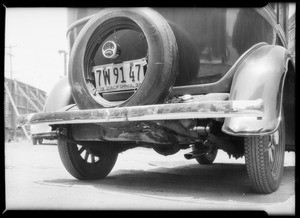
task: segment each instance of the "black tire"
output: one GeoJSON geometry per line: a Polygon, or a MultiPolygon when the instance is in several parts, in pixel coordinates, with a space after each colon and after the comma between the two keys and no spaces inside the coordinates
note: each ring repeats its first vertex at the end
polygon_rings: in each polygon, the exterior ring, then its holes
{"type": "Polygon", "coordinates": [[[32,141],[33,145],[37,145],[37,139],[36,138],[32,138],[32,141]]]}
{"type": "Polygon", "coordinates": [[[266,194],[271,193],[275,191],[279,188],[283,173],[284,162],[285,144],[285,123],[282,117],[280,125],[275,133],[268,135],[264,136],[248,137],[244,139],[245,147],[245,159],[247,170],[248,175],[251,182],[252,187],[255,192],[260,193],[266,194]]]}
{"type": "Polygon", "coordinates": [[[173,32],[167,21],[158,13],[152,9],[148,8],[112,8],[102,10],[88,21],[82,29],[75,41],[70,55],[69,74],[69,81],[71,85],[74,99],[80,109],[86,109],[108,107],[143,105],[152,104],[160,101],[166,97],[170,88],[174,83],[177,75],[178,63],[178,50],[176,40],[173,32]],[[117,102],[108,101],[98,94],[93,95],[89,89],[86,82],[86,74],[91,71],[90,61],[96,47],[104,41],[106,36],[110,30],[124,28],[131,29],[137,29],[143,33],[147,41],[148,51],[148,61],[147,68],[144,80],[138,89],[127,99],[121,103],[117,102]]]}
{"type": "Polygon", "coordinates": [[[71,143],[64,140],[58,140],[58,149],[61,160],[64,166],[69,173],[74,177],[80,180],[90,180],[101,179],[107,176],[115,165],[118,155],[119,154],[111,150],[109,146],[103,146],[103,145],[95,150],[91,150],[90,148],[71,143]],[[85,151],[84,158],[82,155],[85,151]],[[89,156],[90,158],[91,161],[89,163],[89,156]]]}
{"type": "Polygon", "coordinates": [[[202,165],[211,165],[214,161],[217,155],[218,151],[218,149],[216,148],[212,148],[210,151],[205,154],[200,156],[196,158],[195,158],[198,163],[202,165]]]}
{"type": "Polygon", "coordinates": [[[38,138],[38,142],[41,146],[43,142],[43,139],[41,137],[39,140],[38,138]]]}

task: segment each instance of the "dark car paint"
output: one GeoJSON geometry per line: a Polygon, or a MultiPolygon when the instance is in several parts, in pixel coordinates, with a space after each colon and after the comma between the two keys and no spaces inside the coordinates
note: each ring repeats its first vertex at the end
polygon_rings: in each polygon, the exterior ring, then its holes
{"type": "MultiPolygon", "coordinates": [[[[226,118],[223,128],[224,132],[234,135],[252,135],[268,133],[275,131],[280,120],[280,113],[281,109],[280,104],[283,94],[283,89],[287,89],[289,93],[295,90],[284,86],[284,77],[288,78],[293,77],[294,69],[294,63],[290,64],[290,57],[288,52],[285,48],[271,45],[266,45],[262,46],[263,43],[257,45],[245,52],[245,48],[239,51],[238,59],[232,59],[231,67],[225,70],[207,84],[192,84],[184,86],[174,86],[174,94],[180,95],[185,94],[193,94],[217,92],[221,89],[224,92],[230,92],[230,99],[247,99],[262,98],[265,102],[265,107],[266,117],[262,120],[250,120],[250,118],[226,118]],[[256,64],[250,63],[256,60],[256,64]],[[234,78],[231,86],[232,77],[234,78]]],[[[268,41],[271,44],[285,44],[286,43],[281,31],[274,20],[274,14],[269,13],[271,8],[266,8],[266,10],[258,8],[258,12],[270,23],[281,40],[281,42],[277,40],[272,42],[268,41]]],[[[73,43],[81,28],[92,16],[90,16],[70,26],[67,36],[68,36],[71,48],[73,43]]],[[[288,135],[291,135],[293,145],[294,143],[294,131],[295,126],[294,122],[294,110],[287,114],[286,118],[288,129],[288,135]]],[[[289,94],[285,91],[284,96],[290,97],[288,101],[283,98],[284,107],[290,110],[294,105],[293,95],[289,94]]],[[[170,13],[165,9],[161,9],[159,12],[165,16],[169,13],[169,18],[172,17],[172,13],[170,13]]],[[[171,26],[176,26],[172,20],[171,26]]],[[[198,36],[198,33],[193,36],[198,36]]],[[[192,39],[189,43],[194,41],[192,39]]]]}
{"type": "MultiPolygon", "coordinates": [[[[175,87],[188,85],[192,85],[211,82],[215,82],[221,78],[244,52],[252,46],[260,42],[264,42],[271,44],[275,44],[275,34],[276,30],[254,9],[222,8],[171,8],[153,8],[157,11],[168,21],[175,35],[179,49],[179,74],[174,85],[175,87]],[[252,30],[252,35],[247,33],[252,30]],[[260,31],[253,31],[260,28],[260,31]]],[[[67,35],[70,43],[70,50],[76,39],[84,24],[89,21],[91,17],[83,19],[82,23],[76,26],[71,25],[67,35]]],[[[85,9],[78,9],[77,12],[81,17],[85,13],[88,15],[96,12],[96,9],[91,10],[85,9]]],[[[119,39],[122,44],[122,51],[130,50],[132,45],[129,43],[122,43],[122,37],[119,39]]],[[[73,8],[70,13],[75,13],[73,8]]],[[[103,54],[97,53],[101,56],[103,54]]]]}

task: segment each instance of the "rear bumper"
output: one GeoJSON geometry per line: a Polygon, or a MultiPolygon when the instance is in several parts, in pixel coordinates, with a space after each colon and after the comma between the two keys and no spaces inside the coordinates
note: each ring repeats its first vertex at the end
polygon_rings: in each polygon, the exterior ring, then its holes
{"type": "Polygon", "coordinates": [[[57,132],[55,131],[51,131],[47,132],[34,134],[31,135],[32,138],[37,138],[37,139],[41,138],[51,140],[55,139],[57,136],[57,132]]]}
{"type": "Polygon", "coordinates": [[[241,117],[256,117],[258,120],[262,118],[264,109],[262,99],[254,100],[241,101],[237,100],[233,101],[206,101],[183,103],[162,104],[154,105],[149,105],[115,108],[90,109],[86,110],[73,110],[61,112],[39,113],[23,115],[18,118],[18,125],[30,125],[44,123],[49,125],[62,124],[100,123],[138,121],[169,120],[212,118],[241,117]]]}

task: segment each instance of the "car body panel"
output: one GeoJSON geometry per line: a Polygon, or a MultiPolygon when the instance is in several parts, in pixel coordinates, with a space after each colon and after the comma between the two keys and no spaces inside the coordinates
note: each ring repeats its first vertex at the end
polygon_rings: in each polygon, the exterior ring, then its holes
{"type": "MultiPolygon", "coordinates": [[[[188,47],[184,60],[180,60],[183,64],[171,92],[174,97],[181,97],[187,94],[195,96],[204,94],[219,93],[229,93],[229,102],[250,101],[263,101],[263,116],[232,116],[228,114],[217,115],[208,111],[201,111],[202,115],[192,116],[183,115],[173,119],[187,119],[224,118],[224,123],[222,129],[224,133],[234,136],[252,136],[269,134],[275,132],[279,126],[284,106],[286,115],[286,123],[289,139],[294,145],[294,114],[289,111],[294,105],[294,99],[290,93],[294,91],[286,81],[295,82],[288,77],[295,78],[295,67],[287,47],[286,36],[279,23],[273,9],[269,5],[263,8],[175,8],[171,10],[167,8],[155,8],[168,22],[172,28],[177,40],[179,40],[178,47],[188,47]],[[190,70],[186,70],[188,65],[196,65],[190,70]],[[292,61],[292,72],[290,72],[288,65],[292,61]]],[[[152,109],[156,110],[160,109],[158,105],[151,105],[145,106],[137,105],[132,108],[113,108],[74,111],[64,114],[65,109],[58,113],[48,113],[43,115],[29,116],[22,120],[31,123],[45,122],[51,125],[92,123],[101,122],[120,122],[120,120],[101,119],[95,115],[99,113],[109,116],[120,109],[121,121],[131,122],[128,112],[143,108],[138,112],[143,114],[152,109]],[[79,120],[74,122],[73,117],[79,120]]],[[[47,101],[47,112],[57,111],[57,109],[73,103],[70,85],[84,96],[91,95],[82,89],[83,84],[68,82],[65,77],[53,90],[47,101]]],[[[95,13],[99,12],[102,8],[87,9],[89,8],[78,9],[72,8],[68,21],[70,25],[67,34],[70,52],[79,34],[83,34],[83,26],[93,18],[95,13]]],[[[158,118],[154,115],[138,118],[138,121],[151,120],[167,120],[170,114],[164,114],[158,118]]],[[[131,43],[126,43],[128,38],[124,37],[119,41],[123,50],[131,49],[131,43]]],[[[87,106],[90,102],[85,97],[87,106]]],[[[136,121],[135,113],[132,122],[136,121]]],[[[170,105],[166,104],[168,108],[173,109],[170,105]]],[[[108,93],[118,95],[121,93],[108,93]]]]}
{"type": "MultiPolygon", "coordinates": [[[[153,8],[160,13],[168,22],[172,28],[178,42],[178,47],[188,47],[189,54],[185,55],[186,59],[179,59],[180,62],[179,73],[175,82],[174,87],[178,90],[185,86],[196,86],[200,84],[216,82],[222,78],[244,52],[252,46],[263,41],[269,44],[276,44],[275,34],[282,35],[277,24],[268,20],[274,21],[267,8],[222,8],[174,8],[171,10],[168,8],[153,8]],[[264,31],[253,31],[255,28],[264,29],[264,31]],[[247,33],[252,30],[252,35],[247,33]],[[185,40],[181,40],[184,36],[185,40]],[[178,19],[183,17],[185,19],[178,19]]],[[[78,35],[82,33],[83,26],[94,17],[95,13],[101,11],[103,8],[81,8],[79,9],[70,9],[70,17],[69,21],[70,25],[67,34],[69,42],[70,52],[78,35]],[[83,15],[87,16],[73,23],[77,18],[83,17],[83,15]]],[[[126,43],[126,39],[123,37],[125,41],[122,46],[122,50],[129,50],[125,47],[130,47],[130,43],[126,43]]],[[[123,40],[121,36],[118,42],[123,40]]]]}
{"type": "Polygon", "coordinates": [[[52,112],[56,111],[65,106],[70,104],[74,103],[73,99],[72,98],[71,89],[67,77],[65,77],[58,81],[58,82],[52,89],[46,101],[43,111],[46,112],[52,112]]]}
{"type": "Polygon", "coordinates": [[[256,50],[244,60],[236,70],[233,80],[230,93],[230,100],[242,100],[262,99],[264,102],[264,115],[261,120],[253,119],[248,117],[230,118],[226,118],[222,129],[224,133],[235,135],[256,135],[269,134],[277,130],[280,120],[284,81],[287,70],[287,62],[290,58],[288,51],[284,47],[272,45],[265,45],[256,50]]]}

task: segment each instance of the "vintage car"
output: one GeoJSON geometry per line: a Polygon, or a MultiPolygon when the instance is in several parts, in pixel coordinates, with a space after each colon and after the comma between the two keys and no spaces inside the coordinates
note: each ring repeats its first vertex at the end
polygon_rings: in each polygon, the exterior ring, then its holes
{"type": "Polygon", "coordinates": [[[70,9],[68,19],[73,22],[69,27],[67,34],[70,50],[68,77],[68,84],[62,84],[55,87],[52,102],[55,106],[61,98],[67,103],[71,98],[76,103],[63,107],[60,111],[25,115],[19,118],[19,125],[47,124],[51,126],[51,134],[57,138],[59,155],[67,171],[76,178],[82,180],[102,179],[108,175],[114,166],[119,153],[131,148],[140,147],[152,148],[161,155],[172,155],[182,149],[188,149],[185,158],[194,159],[201,164],[213,164],[219,148],[236,158],[245,157],[246,168],[254,191],[260,193],[271,193],[278,189],[283,173],[285,151],[294,151],[295,119],[294,94],[295,65],[287,48],[285,19],[278,11],[278,3],[260,8],[90,8],[70,9]]]}

